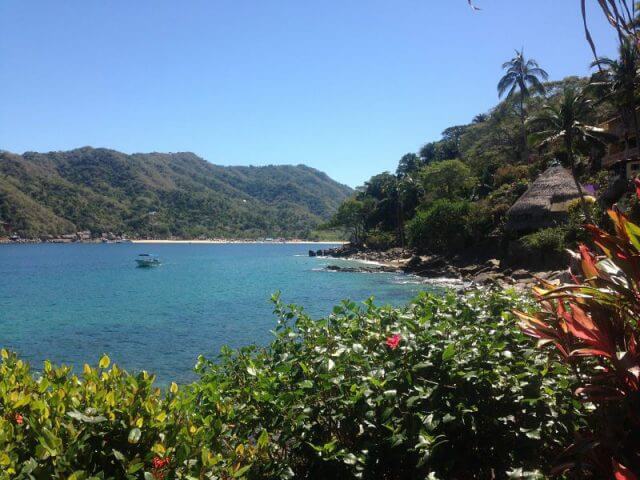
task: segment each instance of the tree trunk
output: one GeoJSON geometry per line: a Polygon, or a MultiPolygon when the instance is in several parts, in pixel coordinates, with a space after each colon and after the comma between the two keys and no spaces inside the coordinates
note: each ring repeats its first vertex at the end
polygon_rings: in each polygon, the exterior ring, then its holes
{"type": "Polygon", "coordinates": [[[525,121],[524,100],[524,96],[521,91],[520,102],[521,129],[522,139],[523,144],[522,146],[523,150],[522,151],[522,161],[527,164],[528,158],[528,150],[526,128],[525,121]]]}
{"type": "Polygon", "coordinates": [[[583,212],[585,217],[586,223],[592,224],[593,222],[590,211],[587,204],[582,188],[578,180],[577,173],[577,169],[574,161],[574,157],[572,147],[568,144],[567,149],[568,159],[571,167],[571,171],[574,182],[576,187],[578,191],[580,201],[583,212]]]}
{"type": "Polygon", "coordinates": [[[403,214],[402,201],[399,195],[396,204],[397,204],[397,226],[399,239],[401,244],[401,247],[404,251],[405,247],[405,241],[403,223],[403,214]]]}

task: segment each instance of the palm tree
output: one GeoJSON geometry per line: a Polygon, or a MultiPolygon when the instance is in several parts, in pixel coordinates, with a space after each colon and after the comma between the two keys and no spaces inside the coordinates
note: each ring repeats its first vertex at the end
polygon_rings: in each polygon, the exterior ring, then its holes
{"type": "Polygon", "coordinates": [[[596,143],[603,143],[611,137],[604,129],[586,124],[591,110],[591,101],[573,87],[565,87],[559,103],[547,103],[536,117],[531,118],[526,122],[536,131],[530,136],[539,148],[551,147],[562,148],[566,156],[567,163],[571,171],[574,182],[579,194],[581,204],[586,220],[591,223],[591,216],[587,206],[582,188],[578,180],[577,169],[576,153],[587,152],[590,146],[596,143]]]}
{"type": "Polygon", "coordinates": [[[617,109],[626,128],[625,137],[625,145],[628,149],[628,132],[633,130],[637,143],[640,138],[640,130],[636,114],[637,92],[640,85],[638,74],[640,67],[640,54],[636,46],[631,39],[627,38],[621,44],[619,50],[619,59],[614,60],[606,57],[602,57],[593,62],[591,66],[599,68],[599,72],[594,75],[594,80],[591,84],[604,100],[610,101],[617,109]]]}
{"type": "Polygon", "coordinates": [[[522,152],[524,162],[527,158],[527,136],[525,122],[526,117],[525,113],[524,104],[525,99],[535,92],[544,93],[545,89],[540,79],[546,81],[548,78],[548,73],[540,67],[534,59],[526,59],[522,51],[516,51],[516,55],[510,60],[504,63],[502,67],[506,72],[500,80],[497,87],[500,98],[508,91],[507,98],[512,98],[518,91],[519,95],[519,100],[523,148],[522,152]]]}

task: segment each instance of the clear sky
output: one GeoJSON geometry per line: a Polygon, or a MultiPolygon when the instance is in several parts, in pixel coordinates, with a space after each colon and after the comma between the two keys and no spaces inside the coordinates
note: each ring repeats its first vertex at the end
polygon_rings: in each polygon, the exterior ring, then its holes
{"type": "MultiPolygon", "coordinates": [[[[488,110],[497,102],[496,85],[503,61],[510,59],[515,48],[525,47],[525,55],[535,57],[555,80],[573,74],[586,74],[592,58],[583,34],[578,0],[475,0],[484,10],[475,13],[461,0],[0,0],[0,148],[14,152],[64,150],[87,145],[117,149],[128,153],[192,151],[215,164],[308,164],[353,187],[379,172],[395,169],[399,157],[438,137],[447,126],[469,122],[475,114],[488,110]]],[[[614,37],[594,9],[592,16],[593,32],[603,54],[614,55],[614,37]]]]}

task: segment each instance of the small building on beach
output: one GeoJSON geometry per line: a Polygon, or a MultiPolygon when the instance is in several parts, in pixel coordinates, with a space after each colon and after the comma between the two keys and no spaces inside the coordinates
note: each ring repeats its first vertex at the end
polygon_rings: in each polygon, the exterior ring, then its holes
{"type": "Polygon", "coordinates": [[[567,221],[568,213],[568,208],[571,202],[580,196],[570,171],[561,166],[551,166],[531,184],[527,190],[512,206],[507,212],[506,230],[513,233],[523,234],[546,228],[557,226],[567,221]]]}

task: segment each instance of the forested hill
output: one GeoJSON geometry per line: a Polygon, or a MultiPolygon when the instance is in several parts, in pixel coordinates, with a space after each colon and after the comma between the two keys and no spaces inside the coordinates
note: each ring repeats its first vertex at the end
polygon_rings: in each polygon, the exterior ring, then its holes
{"type": "Polygon", "coordinates": [[[325,174],[306,166],[225,167],[214,165],[191,153],[156,153],[127,155],[113,150],[86,147],[66,152],[34,153],[30,152],[20,155],[0,151],[0,218],[5,230],[27,237],[35,237],[48,234],[56,235],[84,230],[121,233],[136,237],[170,237],[195,238],[203,236],[256,238],[265,236],[304,237],[333,214],[341,202],[352,193],[351,189],[334,181],[325,174]]]}

